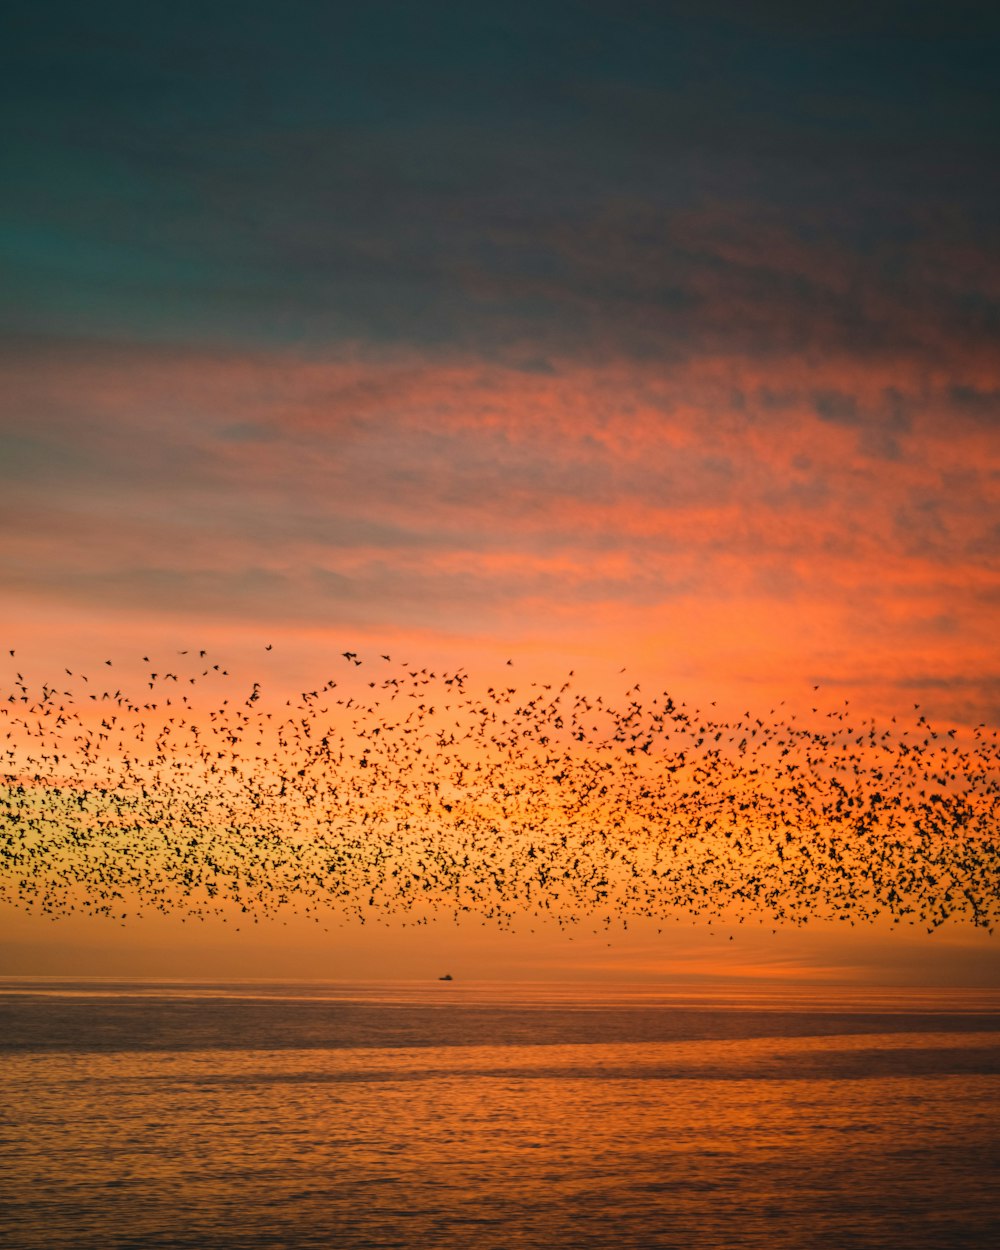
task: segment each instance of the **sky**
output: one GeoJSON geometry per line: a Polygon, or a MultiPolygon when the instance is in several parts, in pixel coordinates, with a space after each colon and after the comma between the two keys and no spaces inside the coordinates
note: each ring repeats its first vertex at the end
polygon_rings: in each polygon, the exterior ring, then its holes
{"type": "MultiPolygon", "coordinates": [[[[497,677],[512,659],[519,681],[578,674],[589,690],[621,695],[626,678],[726,709],[849,705],[881,724],[916,713],[957,732],[999,724],[1000,348],[1000,17],[980,3],[843,3],[818,12],[756,2],[484,3],[42,3],[10,5],[0,52],[6,148],[1,208],[0,481],[3,682],[202,647],[278,696],[318,677],[346,649],[497,677]]],[[[320,937],[293,917],[250,934],[213,922],[195,936],[179,915],[117,924],[78,915],[53,921],[22,907],[7,876],[0,968],[12,974],[425,976],[454,963],[463,976],[789,977],[997,984],[996,941],[958,920],[935,930],[712,931],[707,923],[569,935],[525,919],[513,934],[489,926],[335,925],[320,937]]]]}

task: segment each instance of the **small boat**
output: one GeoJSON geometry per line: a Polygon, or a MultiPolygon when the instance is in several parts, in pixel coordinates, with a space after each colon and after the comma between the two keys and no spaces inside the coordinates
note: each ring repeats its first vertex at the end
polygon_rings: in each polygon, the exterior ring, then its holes
{"type": "Polygon", "coordinates": [[[455,978],[449,973],[443,975],[438,978],[439,981],[451,981],[455,978]]]}

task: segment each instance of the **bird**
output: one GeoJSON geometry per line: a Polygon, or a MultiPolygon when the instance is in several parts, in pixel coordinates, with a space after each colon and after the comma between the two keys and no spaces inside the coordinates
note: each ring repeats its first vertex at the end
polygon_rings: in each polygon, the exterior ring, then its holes
{"type": "Polygon", "coordinates": [[[578,687],[574,671],[526,682],[495,672],[475,681],[464,665],[395,664],[379,679],[359,678],[360,654],[347,650],[348,678],[312,681],[297,696],[274,695],[259,676],[222,660],[199,675],[151,672],[139,694],[62,665],[59,683],[17,675],[0,694],[0,743],[8,761],[0,791],[0,885],[20,906],[54,916],[78,909],[124,921],[145,909],[255,920],[292,909],[320,923],[331,913],[401,915],[416,925],[434,911],[510,925],[515,917],[548,915],[562,925],[685,916],[699,922],[757,919],[774,927],[825,917],[863,925],[884,916],[931,929],[962,919],[989,930],[1000,917],[1000,866],[995,836],[1000,806],[1000,738],[991,726],[932,725],[924,713],[912,724],[861,717],[847,704],[827,711],[820,728],[807,728],[785,704],[724,716],[713,699],[707,712],[637,682],[621,697],[578,687]],[[221,697],[217,682],[246,691],[246,698],[221,697]]]}

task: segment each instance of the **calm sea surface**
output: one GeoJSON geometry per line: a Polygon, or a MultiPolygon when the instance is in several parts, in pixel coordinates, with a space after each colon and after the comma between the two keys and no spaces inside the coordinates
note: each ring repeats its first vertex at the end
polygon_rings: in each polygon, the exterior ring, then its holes
{"type": "Polygon", "coordinates": [[[636,987],[476,985],[128,984],[0,981],[0,1244],[20,1250],[99,1247],[452,1247],[471,1248],[698,1247],[977,1248],[1000,1239],[1000,1000],[988,995],[745,998],[687,996],[636,987]]]}

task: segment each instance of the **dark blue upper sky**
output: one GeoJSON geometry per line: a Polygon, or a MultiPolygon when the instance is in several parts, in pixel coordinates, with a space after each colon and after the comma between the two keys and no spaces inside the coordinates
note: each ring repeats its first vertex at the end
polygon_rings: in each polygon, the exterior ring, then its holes
{"type": "Polygon", "coordinates": [[[345,340],[479,352],[543,362],[547,353],[671,354],[736,347],[757,353],[842,346],[873,352],[993,339],[1000,324],[996,290],[1000,115],[1000,16],[986,4],[840,4],[810,15],[775,3],[268,3],[19,3],[7,8],[1,81],[8,141],[0,238],[6,271],[3,326],[17,335],[324,346],[345,340]],[[957,250],[978,260],[954,282],[948,258],[957,250]],[[914,328],[913,308],[923,309],[927,333],[914,328]]]}

